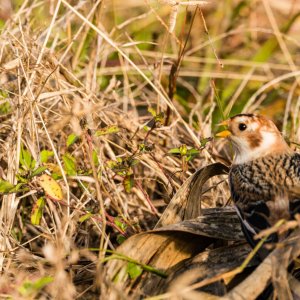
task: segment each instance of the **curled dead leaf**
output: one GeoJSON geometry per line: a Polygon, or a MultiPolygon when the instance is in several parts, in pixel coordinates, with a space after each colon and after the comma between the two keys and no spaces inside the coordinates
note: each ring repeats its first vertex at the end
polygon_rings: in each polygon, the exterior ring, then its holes
{"type": "Polygon", "coordinates": [[[198,170],[191,176],[186,181],[180,188],[170,202],[168,206],[165,210],[160,219],[156,225],[156,228],[163,226],[180,222],[186,219],[192,219],[198,217],[201,213],[201,203],[202,189],[205,183],[211,178],[218,175],[225,175],[229,173],[229,168],[225,165],[221,163],[215,163],[204,167],[198,170]]]}

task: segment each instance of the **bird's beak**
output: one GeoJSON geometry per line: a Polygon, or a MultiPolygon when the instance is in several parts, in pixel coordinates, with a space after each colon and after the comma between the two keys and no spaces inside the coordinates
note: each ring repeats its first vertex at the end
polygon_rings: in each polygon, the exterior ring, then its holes
{"type": "MultiPolygon", "coordinates": [[[[223,130],[225,131],[222,131],[216,134],[217,137],[226,138],[230,136],[231,134],[232,133],[228,130],[223,130]]],[[[218,124],[218,126],[228,126],[229,124],[229,120],[226,120],[218,124]]]]}
{"type": "Polygon", "coordinates": [[[231,134],[232,133],[228,130],[223,130],[225,131],[222,131],[216,134],[217,137],[225,138],[230,136],[231,134]]]}

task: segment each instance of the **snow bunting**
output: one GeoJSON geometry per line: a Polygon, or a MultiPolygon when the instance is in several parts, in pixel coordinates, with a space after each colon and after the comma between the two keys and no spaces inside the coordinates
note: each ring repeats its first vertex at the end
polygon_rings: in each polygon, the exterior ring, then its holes
{"type": "MultiPolygon", "coordinates": [[[[217,136],[229,138],[232,143],[235,154],[232,166],[229,175],[229,180],[231,195],[237,209],[245,236],[252,247],[256,245],[258,241],[253,237],[262,230],[266,229],[274,225],[281,219],[292,219],[296,213],[300,211],[300,154],[295,152],[290,148],[273,122],[263,116],[251,114],[239,114],[225,121],[221,125],[227,125],[228,129],[217,134],[217,136]]],[[[268,238],[269,243],[278,241],[278,236],[274,234],[268,238]]],[[[265,253],[260,256],[265,256],[268,252],[264,250],[265,253]]]]}

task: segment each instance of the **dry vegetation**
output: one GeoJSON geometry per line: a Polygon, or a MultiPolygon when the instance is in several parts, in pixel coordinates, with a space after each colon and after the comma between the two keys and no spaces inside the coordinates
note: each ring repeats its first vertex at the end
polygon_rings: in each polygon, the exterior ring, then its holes
{"type": "MultiPolygon", "coordinates": [[[[205,291],[221,295],[231,290],[231,297],[240,287],[246,293],[253,282],[237,285],[246,276],[230,281],[234,273],[229,272],[240,266],[250,250],[244,243],[235,213],[227,206],[231,204],[225,174],[231,158],[231,149],[213,138],[217,123],[228,116],[241,112],[259,112],[272,118],[295,147],[300,143],[299,113],[300,109],[300,39],[299,1],[262,0],[199,1],[75,0],[14,0],[11,9],[9,0],[1,0],[0,7],[0,176],[1,207],[0,212],[0,299],[137,299],[162,294],[158,299],[207,299],[209,295],[194,289],[212,283],[205,291]],[[203,169],[188,179],[198,169],[217,162],[223,162],[203,169]]],[[[270,278],[272,271],[265,267],[259,280],[265,284],[270,278]]],[[[250,291],[247,300],[256,296],[250,291]]]]}

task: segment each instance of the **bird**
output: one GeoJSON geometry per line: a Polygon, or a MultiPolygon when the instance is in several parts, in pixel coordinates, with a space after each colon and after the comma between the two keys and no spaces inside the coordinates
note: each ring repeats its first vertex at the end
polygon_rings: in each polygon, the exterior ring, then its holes
{"type": "MultiPolygon", "coordinates": [[[[259,241],[255,236],[262,231],[273,226],[282,219],[287,220],[294,219],[296,214],[300,212],[300,154],[291,149],[276,126],[273,121],[261,115],[253,114],[238,114],[224,121],[220,124],[228,127],[224,131],[217,133],[218,137],[228,138],[231,141],[234,152],[234,157],[229,173],[229,185],[231,196],[238,214],[245,237],[249,244],[254,248],[259,241]]],[[[269,254],[270,250],[264,245],[277,243],[282,238],[277,233],[273,233],[268,237],[263,246],[259,251],[259,255],[262,261],[269,254]]]]}

